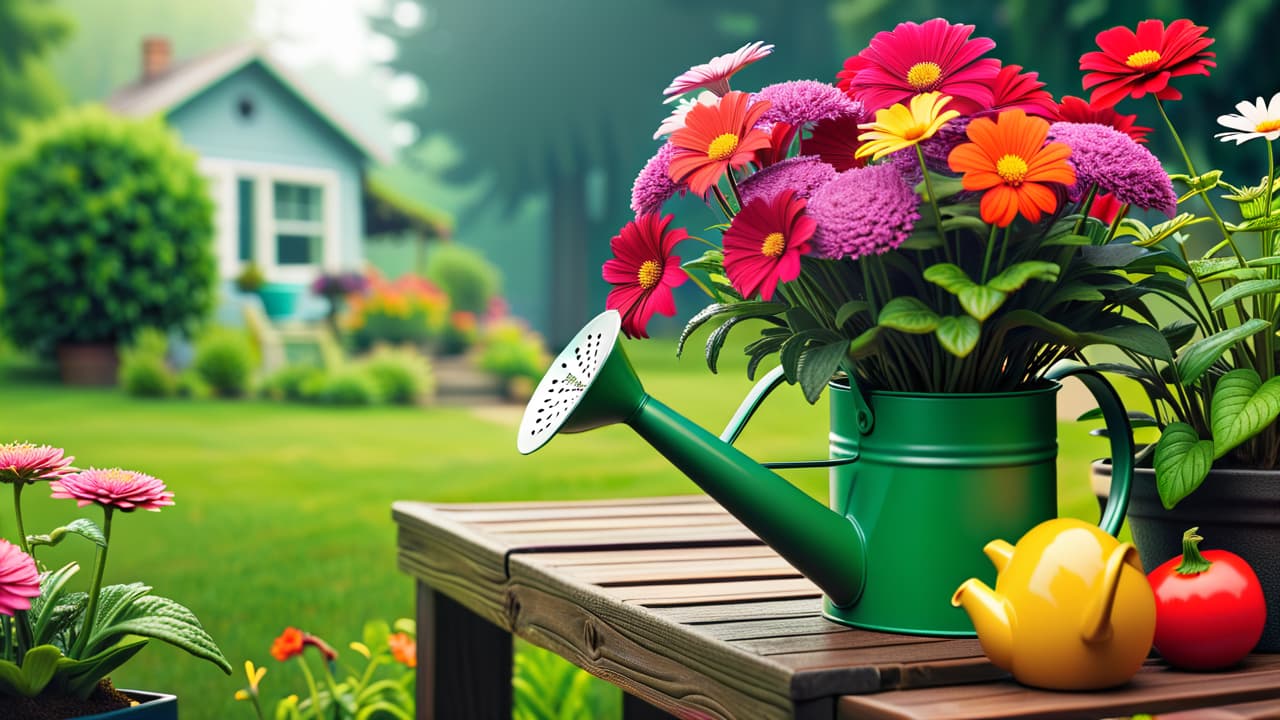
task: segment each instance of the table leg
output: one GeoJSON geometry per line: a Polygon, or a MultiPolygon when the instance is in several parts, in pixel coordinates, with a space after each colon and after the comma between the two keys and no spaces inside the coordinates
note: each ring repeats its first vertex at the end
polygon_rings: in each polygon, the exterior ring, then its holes
{"type": "Polygon", "coordinates": [[[674,716],[642,700],[624,692],[623,694],[622,713],[623,720],[673,720],[674,716]]]}
{"type": "Polygon", "coordinates": [[[450,598],[419,582],[417,595],[418,659],[416,702],[418,720],[455,720],[461,718],[480,720],[508,720],[512,715],[512,637],[508,632],[481,618],[450,598]]]}

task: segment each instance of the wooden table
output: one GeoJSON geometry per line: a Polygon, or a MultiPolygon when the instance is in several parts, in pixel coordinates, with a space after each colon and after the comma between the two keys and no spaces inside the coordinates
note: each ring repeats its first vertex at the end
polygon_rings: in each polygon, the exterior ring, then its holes
{"type": "Polygon", "coordinates": [[[395,503],[400,568],[418,580],[418,718],[476,720],[510,718],[512,634],[549,649],[626,691],[623,710],[629,720],[675,716],[683,718],[1078,718],[1193,710],[1162,718],[1280,718],[1280,655],[1256,655],[1230,673],[1197,674],[1173,671],[1152,660],[1125,688],[1099,693],[1056,693],[1022,688],[986,661],[976,640],[932,638],[855,630],[821,618],[819,591],[712,501],[697,496],[575,502],[434,505],[415,502],[395,503]]]}

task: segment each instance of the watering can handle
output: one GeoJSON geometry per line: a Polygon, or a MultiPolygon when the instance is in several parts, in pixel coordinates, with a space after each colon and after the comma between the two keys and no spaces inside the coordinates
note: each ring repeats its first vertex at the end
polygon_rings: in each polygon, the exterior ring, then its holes
{"type": "MultiPolygon", "coordinates": [[[[732,445],[768,395],[785,380],[785,373],[782,366],[778,366],[767,373],[756,383],[746,396],[720,436],[721,441],[732,445]]],[[[759,464],[772,469],[780,469],[826,467],[848,464],[856,461],[857,455],[851,457],[804,461],[765,462],[759,464]]]]}
{"type": "Polygon", "coordinates": [[[1132,483],[1134,464],[1134,442],[1127,414],[1117,393],[1109,381],[1098,371],[1076,364],[1059,364],[1046,373],[1046,379],[1057,381],[1067,377],[1075,377],[1081,381],[1094,397],[1102,411],[1111,444],[1112,476],[1110,492],[1099,525],[1105,531],[1114,536],[1118,533],[1125,517],[1132,483]]]}

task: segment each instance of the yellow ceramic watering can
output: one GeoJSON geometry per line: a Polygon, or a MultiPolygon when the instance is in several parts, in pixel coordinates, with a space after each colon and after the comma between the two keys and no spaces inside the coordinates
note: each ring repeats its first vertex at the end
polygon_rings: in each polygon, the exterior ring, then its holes
{"type": "Polygon", "coordinates": [[[1062,518],[1043,522],[1025,534],[1014,547],[997,538],[983,549],[998,571],[995,591],[975,578],[965,581],[952,596],[952,604],[965,609],[975,625],[982,648],[993,664],[1011,672],[1016,680],[1030,686],[1062,690],[1098,689],[1123,684],[1136,673],[1151,650],[1155,626],[1155,600],[1133,544],[1121,542],[1094,526],[1076,519],[1062,518]]]}

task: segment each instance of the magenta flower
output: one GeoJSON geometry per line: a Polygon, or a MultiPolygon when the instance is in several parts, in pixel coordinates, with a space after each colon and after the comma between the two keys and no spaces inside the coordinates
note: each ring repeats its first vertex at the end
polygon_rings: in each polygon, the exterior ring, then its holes
{"type": "Polygon", "coordinates": [[[845,117],[821,121],[814,126],[809,137],[802,138],[800,151],[802,155],[814,155],[841,172],[856,167],[863,167],[867,161],[865,157],[859,158],[855,155],[863,143],[857,138],[863,131],[859,126],[862,120],[851,117],[845,117]]]}
{"type": "Polygon", "coordinates": [[[679,192],[682,196],[685,191],[684,186],[671,180],[668,173],[670,162],[676,151],[676,147],[667,141],[645,165],[635,179],[632,190],[631,208],[636,215],[658,213],[665,202],[679,192]]]}
{"type": "Polygon", "coordinates": [[[758,199],[771,200],[784,191],[791,190],[800,198],[807,199],[818,189],[835,178],[837,174],[835,169],[817,157],[811,156],[796,156],[776,163],[752,175],[740,183],[739,188],[742,203],[746,205],[758,199]]]}
{"type": "Polygon", "coordinates": [[[37,446],[29,443],[0,444],[0,483],[12,484],[19,483],[32,483],[43,480],[52,480],[76,471],[69,465],[75,458],[64,456],[64,450],[46,445],[37,446]]]}
{"type": "Polygon", "coordinates": [[[1095,123],[1058,122],[1050,125],[1049,138],[1067,145],[1071,151],[1068,161],[1075,169],[1077,182],[1070,190],[1071,200],[1078,200],[1095,184],[1101,192],[1111,192],[1119,202],[1141,208],[1158,210],[1172,218],[1176,211],[1177,197],[1170,180],[1159,161],[1147,148],[1137,143],[1127,134],[1109,126],[1095,123]]]}
{"type": "Polygon", "coordinates": [[[779,282],[793,281],[801,271],[801,256],[810,251],[809,240],[815,229],[815,222],[803,213],[806,202],[791,190],[785,190],[770,200],[762,198],[747,203],[735,217],[723,236],[724,267],[731,284],[747,299],[758,293],[763,300],[770,301],[779,282]]]}
{"type": "Polygon", "coordinates": [[[609,244],[615,257],[603,263],[602,279],[615,286],[606,299],[606,308],[618,310],[622,317],[621,329],[630,338],[647,338],[646,327],[654,312],[671,317],[676,309],[672,289],[687,281],[687,275],[681,266],[680,258],[671,254],[675,245],[689,237],[685,228],[667,230],[673,215],[660,216],[655,213],[640,216],[626,224],[609,244]]]}
{"type": "Polygon", "coordinates": [[[753,96],[753,100],[767,100],[772,104],[760,119],[764,122],[784,122],[796,127],[825,120],[846,117],[856,117],[861,122],[865,116],[861,104],[848,98],[841,90],[829,84],[813,80],[800,80],[778,83],[764,87],[753,96]]]}
{"type": "Polygon", "coordinates": [[[51,483],[52,497],[62,499],[76,499],[79,507],[94,504],[127,512],[139,509],[159,512],[161,507],[173,505],[173,493],[167,490],[163,481],[143,473],[120,469],[99,469],[91,468],[71,475],[64,476],[51,483]]]}
{"type": "Polygon", "coordinates": [[[30,610],[31,598],[39,596],[40,592],[39,574],[33,558],[14,545],[0,538],[0,614],[12,616],[18,611],[30,610]]]}
{"type": "Polygon", "coordinates": [[[1038,80],[1038,72],[1022,72],[1022,65],[1005,65],[999,71],[992,86],[993,98],[991,110],[995,112],[1011,109],[1022,109],[1026,114],[1043,117],[1051,121],[1060,119],[1058,106],[1049,92],[1043,90],[1045,83],[1038,80]]]}
{"type": "Polygon", "coordinates": [[[704,88],[722,96],[729,92],[728,80],[735,73],[748,65],[766,57],[772,52],[774,46],[757,41],[746,45],[734,52],[715,57],[707,63],[694,66],[674,79],[662,93],[669,98],[664,102],[670,102],[680,95],[695,89],[704,88]]]}
{"type": "Polygon", "coordinates": [[[1135,125],[1136,115],[1124,115],[1117,113],[1113,107],[1095,107],[1079,97],[1064,96],[1059,104],[1059,120],[1076,123],[1096,123],[1110,126],[1127,134],[1138,143],[1146,143],[1146,137],[1153,128],[1135,125]]]}
{"type": "Polygon", "coordinates": [[[992,87],[1000,67],[999,60],[980,57],[996,45],[990,38],[969,39],[975,26],[948,23],[945,19],[935,18],[922,24],[907,22],[899,24],[893,31],[876,33],[867,48],[846,60],[837,85],[854,99],[862,101],[868,113],[900,103],[907,104],[914,95],[936,91],[953,98],[948,107],[966,115],[991,107],[992,87]]]}
{"type": "Polygon", "coordinates": [[[848,170],[816,192],[808,203],[807,212],[818,225],[813,239],[815,254],[828,259],[856,259],[863,256],[884,253],[896,248],[906,240],[920,216],[918,209],[920,198],[892,165],[883,164],[848,170]]]}

